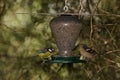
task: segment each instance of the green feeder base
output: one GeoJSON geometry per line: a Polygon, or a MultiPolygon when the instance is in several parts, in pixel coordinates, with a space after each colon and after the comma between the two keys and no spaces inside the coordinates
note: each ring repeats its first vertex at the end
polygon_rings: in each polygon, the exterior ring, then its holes
{"type": "Polygon", "coordinates": [[[51,57],[51,60],[46,61],[46,63],[86,63],[88,61],[84,60],[80,60],[80,57],[75,56],[73,57],[60,57],[56,56],[58,57],[51,57]]]}

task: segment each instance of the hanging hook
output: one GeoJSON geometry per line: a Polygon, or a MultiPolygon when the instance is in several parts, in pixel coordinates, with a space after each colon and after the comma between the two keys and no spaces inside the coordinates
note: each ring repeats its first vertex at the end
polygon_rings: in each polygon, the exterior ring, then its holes
{"type": "Polygon", "coordinates": [[[66,12],[69,10],[68,6],[64,6],[63,10],[66,12]]]}
{"type": "Polygon", "coordinates": [[[69,9],[69,5],[68,0],[65,0],[65,5],[63,9],[66,13],[69,9]]]}

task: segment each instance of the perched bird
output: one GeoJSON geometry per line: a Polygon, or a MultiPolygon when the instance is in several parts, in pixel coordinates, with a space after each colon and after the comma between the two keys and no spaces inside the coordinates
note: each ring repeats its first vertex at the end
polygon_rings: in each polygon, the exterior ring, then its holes
{"type": "Polygon", "coordinates": [[[80,44],[79,50],[81,55],[81,56],[85,57],[89,59],[93,58],[96,53],[96,51],[90,48],[86,45],[84,44],[80,44]]]}
{"type": "Polygon", "coordinates": [[[43,49],[43,50],[36,52],[38,53],[33,54],[33,56],[38,56],[42,59],[46,58],[50,59],[54,52],[54,49],[52,48],[46,48],[48,49],[43,49]]]}

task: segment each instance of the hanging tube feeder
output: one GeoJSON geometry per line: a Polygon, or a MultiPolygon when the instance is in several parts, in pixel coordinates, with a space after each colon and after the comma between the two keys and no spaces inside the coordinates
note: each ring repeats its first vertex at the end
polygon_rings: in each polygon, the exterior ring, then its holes
{"type": "Polygon", "coordinates": [[[59,16],[52,19],[50,23],[50,26],[52,34],[56,42],[57,46],[59,50],[59,51],[58,55],[52,57],[52,59],[46,62],[55,63],[76,63],[85,62],[84,60],[80,60],[80,56],[76,56],[76,54],[72,51],[74,47],[76,41],[79,35],[81,27],[82,27],[80,20],[72,15],[69,15],[68,13],[64,13],[66,14],[63,14],[59,16]]]}

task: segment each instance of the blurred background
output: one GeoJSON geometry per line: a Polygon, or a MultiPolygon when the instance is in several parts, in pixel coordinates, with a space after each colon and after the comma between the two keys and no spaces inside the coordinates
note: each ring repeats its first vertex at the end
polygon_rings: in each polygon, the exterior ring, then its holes
{"type": "MultiPolygon", "coordinates": [[[[81,17],[83,26],[78,39],[75,45],[82,43],[86,44],[96,50],[98,54],[95,59],[96,60],[91,61],[86,64],[79,63],[75,63],[70,66],[64,65],[59,71],[59,69],[62,64],[56,64],[58,63],[50,64],[41,64],[38,59],[30,57],[30,56],[38,50],[41,50],[45,48],[50,47],[52,46],[57,52],[58,50],[56,44],[52,36],[49,24],[50,20],[58,15],[58,13],[62,13],[63,11],[64,4],[65,0],[0,0],[0,80],[109,80],[120,80],[120,0],[67,0],[68,2],[69,8],[72,12],[74,14],[72,15],[77,14],[79,19],[81,17]]],[[[75,50],[77,54],[77,52],[79,51],[75,50]]]]}

